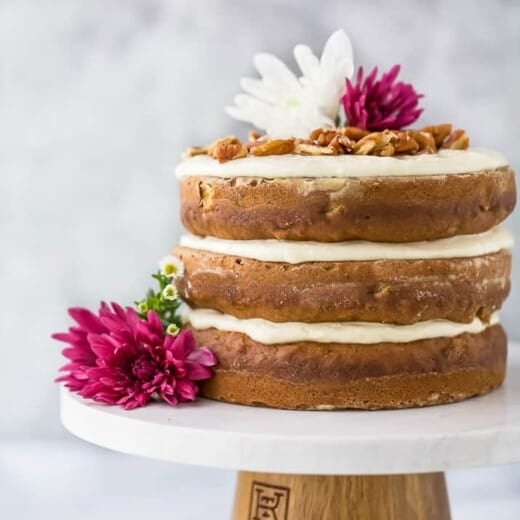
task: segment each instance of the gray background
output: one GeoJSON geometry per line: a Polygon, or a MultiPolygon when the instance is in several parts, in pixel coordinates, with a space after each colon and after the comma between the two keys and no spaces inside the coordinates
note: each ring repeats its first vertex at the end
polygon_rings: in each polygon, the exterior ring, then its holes
{"type": "MultiPolygon", "coordinates": [[[[303,41],[319,52],[329,34],[342,26],[354,41],[356,65],[388,67],[400,61],[404,78],[426,94],[424,124],[448,121],[468,130],[474,145],[498,149],[519,169],[520,1],[332,1],[146,0],[0,0],[0,316],[0,439],[14,450],[0,457],[0,470],[15,487],[1,487],[13,506],[25,501],[25,484],[43,476],[17,469],[19,458],[12,458],[16,445],[27,461],[45,460],[45,450],[31,452],[25,440],[68,438],[58,423],[56,386],[51,383],[60,362],[59,345],[48,339],[51,332],[67,327],[66,307],[73,305],[96,307],[100,298],[129,303],[143,293],[158,259],[169,251],[180,233],[174,166],[183,148],[233,132],[245,134],[247,127],[229,119],[222,109],[239,89],[239,77],[252,74],[251,56],[258,51],[271,51],[293,65],[292,46],[303,41]]],[[[516,285],[502,315],[511,338],[520,339],[520,321],[513,316],[520,303],[520,293],[516,285]]],[[[506,471],[492,474],[508,483],[498,487],[520,494],[519,487],[506,471]]],[[[519,211],[507,223],[518,235],[519,211]]],[[[231,483],[230,474],[211,471],[207,474],[231,483]]],[[[514,276],[520,280],[520,257],[515,258],[514,276]]],[[[475,491],[467,507],[484,497],[475,491]]],[[[475,518],[486,509],[483,504],[474,507],[475,518]]],[[[86,461],[100,452],[82,451],[86,461]]],[[[39,497],[48,505],[53,490],[39,497]]],[[[153,471],[141,461],[140,472],[153,471]]]]}

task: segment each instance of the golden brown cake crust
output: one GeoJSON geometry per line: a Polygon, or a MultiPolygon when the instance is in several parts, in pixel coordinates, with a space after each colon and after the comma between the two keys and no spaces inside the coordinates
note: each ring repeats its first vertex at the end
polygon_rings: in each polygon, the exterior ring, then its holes
{"type": "Polygon", "coordinates": [[[453,338],[435,338],[406,343],[383,343],[371,345],[341,344],[323,344],[307,342],[275,345],[263,345],[240,333],[213,330],[193,330],[198,344],[210,347],[219,359],[214,378],[203,385],[202,394],[207,397],[234,403],[294,409],[325,409],[356,408],[364,409],[397,408],[447,403],[486,393],[502,383],[505,372],[507,345],[505,333],[500,325],[494,325],[477,334],[462,334],[453,338]]]}
{"type": "Polygon", "coordinates": [[[505,372],[505,365],[482,369],[476,368],[463,369],[446,374],[402,375],[359,380],[336,386],[327,383],[299,384],[286,383],[268,376],[259,376],[234,372],[218,372],[217,377],[203,384],[202,395],[208,398],[231,403],[284,409],[323,410],[358,409],[370,410],[420,407],[452,403],[488,393],[502,384],[505,372]]]}
{"type": "Polygon", "coordinates": [[[500,308],[510,289],[511,254],[505,251],[473,258],[422,260],[391,260],[344,262],[311,262],[296,264],[265,262],[182,247],[176,247],[174,253],[182,259],[185,267],[184,276],[176,281],[181,296],[194,308],[211,308],[241,318],[262,318],[277,322],[291,321],[313,322],[362,321],[404,324],[442,318],[460,322],[470,322],[477,316],[487,321],[492,312],[500,308]]]}
{"type": "Polygon", "coordinates": [[[475,234],[491,229],[507,217],[514,208],[516,200],[514,172],[508,166],[467,174],[420,176],[352,178],[298,178],[270,179],[245,177],[228,179],[209,177],[186,177],[181,180],[181,209],[184,226],[193,234],[231,239],[261,239],[310,240],[330,242],[358,239],[373,241],[402,242],[429,240],[463,234],[475,234]]]}

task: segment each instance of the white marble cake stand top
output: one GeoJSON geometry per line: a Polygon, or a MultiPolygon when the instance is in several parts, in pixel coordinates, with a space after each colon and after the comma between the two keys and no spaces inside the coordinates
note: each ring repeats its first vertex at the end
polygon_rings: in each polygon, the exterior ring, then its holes
{"type": "Polygon", "coordinates": [[[428,472],[515,462],[520,461],[520,345],[511,344],[508,376],[504,387],[488,395],[459,403],[419,409],[367,412],[362,411],[304,412],[255,408],[203,400],[193,404],[177,407],[155,404],[129,412],[118,408],[94,404],[63,390],[61,397],[61,415],[64,426],[73,434],[94,444],[126,453],[181,463],[255,471],[279,473],[351,475],[428,472]]]}

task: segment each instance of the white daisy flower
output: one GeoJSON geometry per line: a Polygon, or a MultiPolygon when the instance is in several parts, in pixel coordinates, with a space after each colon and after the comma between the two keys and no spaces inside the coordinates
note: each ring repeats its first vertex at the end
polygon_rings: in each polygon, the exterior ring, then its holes
{"type": "Polygon", "coordinates": [[[171,278],[176,278],[182,276],[184,272],[184,266],[182,262],[179,258],[172,255],[168,255],[161,260],[159,264],[160,271],[164,275],[171,278]]]}
{"type": "Polygon", "coordinates": [[[162,298],[166,300],[173,300],[177,299],[178,295],[177,289],[176,289],[174,285],[170,284],[166,285],[161,294],[162,298]]]}
{"type": "Polygon", "coordinates": [[[306,137],[314,128],[334,126],[339,112],[341,95],[345,89],[345,79],[352,76],[354,68],[351,42],[343,30],[339,30],[332,34],[326,43],[320,59],[315,56],[309,47],[298,44],[294,49],[294,55],[303,75],[298,78],[281,60],[270,54],[257,54],[254,58],[254,64],[262,79],[242,78],[241,87],[247,93],[237,95],[234,100],[234,106],[226,107],[227,113],[238,120],[249,122],[272,137],[306,137]]]}

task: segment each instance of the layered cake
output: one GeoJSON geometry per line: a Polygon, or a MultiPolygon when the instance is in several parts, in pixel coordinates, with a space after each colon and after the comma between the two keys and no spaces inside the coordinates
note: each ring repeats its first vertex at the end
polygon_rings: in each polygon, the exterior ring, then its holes
{"type": "MultiPolygon", "coordinates": [[[[176,286],[187,305],[184,315],[185,327],[192,330],[199,345],[209,346],[218,359],[214,378],[202,385],[203,396],[228,402],[291,409],[377,409],[432,405],[456,401],[486,393],[502,384],[505,375],[507,340],[497,314],[510,290],[512,236],[499,224],[512,212],[516,201],[514,173],[499,153],[470,148],[467,133],[445,124],[414,129],[404,128],[420,114],[409,84],[396,83],[392,70],[377,83],[375,74],[365,78],[358,73],[358,87],[347,79],[345,94],[339,95],[348,117],[340,126],[322,102],[319,106],[324,120],[314,129],[316,116],[304,121],[289,110],[286,128],[276,118],[253,114],[252,90],[270,110],[278,101],[261,96],[261,83],[242,82],[250,99],[239,98],[230,112],[266,131],[242,141],[234,137],[219,139],[210,146],[191,149],[176,171],[180,184],[182,220],[187,231],[173,252],[185,266],[176,286]],[[400,95],[404,110],[395,112],[400,95]],[[382,97],[375,109],[376,92],[382,97]]],[[[274,64],[263,55],[255,63],[269,89],[275,90],[274,72],[281,62],[274,64]]],[[[336,33],[326,46],[321,61],[308,61],[323,68],[334,44],[349,53],[349,42],[336,33]]],[[[294,52],[303,71],[306,51],[298,46],[294,52]]],[[[338,65],[344,77],[352,74],[348,59],[338,65]]]]}

